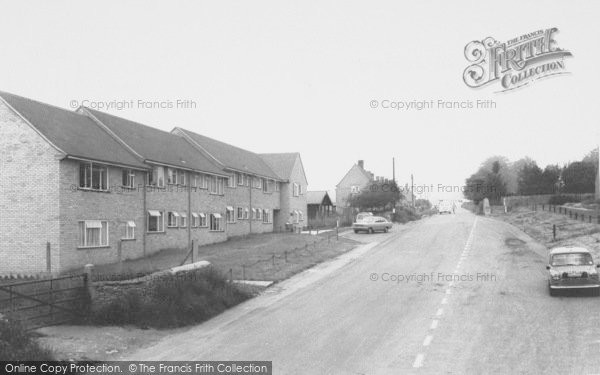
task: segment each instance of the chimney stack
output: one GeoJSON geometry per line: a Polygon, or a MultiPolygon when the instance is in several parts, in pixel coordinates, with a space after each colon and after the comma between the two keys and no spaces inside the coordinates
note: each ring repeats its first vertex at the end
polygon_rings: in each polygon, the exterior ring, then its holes
{"type": "Polygon", "coordinates": [[[364,169],[364,160],[358,160],[358,166],[363,169],[364,169]]]}

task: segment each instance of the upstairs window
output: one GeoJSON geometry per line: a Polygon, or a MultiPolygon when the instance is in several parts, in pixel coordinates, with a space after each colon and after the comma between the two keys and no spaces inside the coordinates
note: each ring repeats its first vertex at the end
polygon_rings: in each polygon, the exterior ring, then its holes
{"type": "Polygon", "coordinates": [[[211,194],[222,195],[224,194],[224,178],[215,176],[210,176],[210,192],[211,194]]]}
{"type": "Polygon", "coordinates": [[[80,163],[79,180],[79,187],[85,189],[104,190],[104,191],[108,190],[108,167],[98,164],[90,162],[80,163]]]}
{"type": "Polygon", "coordinates": [[[181,170],[177,170],[177,179],[176,183],[179,185],[184,186],[186,185],[186,175],[185,171],[181,170]]]}
{"type": "Polygon", "coordinates": [[[235,174],[237,175],[237,183],[239,186],[243,186],[244,184],[244,174],[240,173],[235,174]]]}
{"type": "Polygon", "coordinates": [[[235,178],[236,180],[236,174],[234,173],[229,176],[227,180],[227,186],[230,188],[234,188],[236,187],[236,183],[235,178]]]}
{"type": "Polygon", "coordinates": [[[293,195],[294,197],[298,197],[299,195],[299,185],[296,183],[294,183],[293,186],[293,195]]]}
{"type": "Polygon", "coordinates": [[[128,188],[134,188],[135,186],[135,173],[133,170],[129,169],[124,169],[122,172],[122,186],[128,188]]]}
{"type": "Polygon", "coordinates": [[[170,184],[176,184],[177,182],[177,175],[176,170],[175,170],[171,168],[167,168],[167,183],[170,184]]]}
{"type": "Polygon", "coordinates": [[[268,183],[266,179],[262,179],[262,189],[264,193],[266,193],[270,190],[269,189],[268,183]]]}
{"type": "Polygon", "coordinates": [[[278,181],[274,181],[274,189],[276,192],[280,191],[280,183],[278,181]]]}
{"type": "Polygon", "coordinates": [[[103,247],[108,246],[108,222],[99,220],[88,220],[86,221],[80,221],[79,226],[80,236],[79,247],[103,247]]]}
{"type": "Polygon", "coordinates": [[[155,166],[152,170],[148,175],[148,185],[150,186],[163,187],[165,186],[165,168],[161,166],[155,166]]]}

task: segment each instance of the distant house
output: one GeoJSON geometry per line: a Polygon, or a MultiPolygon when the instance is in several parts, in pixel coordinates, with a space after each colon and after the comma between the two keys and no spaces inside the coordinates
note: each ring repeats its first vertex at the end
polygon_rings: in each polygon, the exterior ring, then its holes
{"type": "Polygon", "coordinates": [[[321,227],[333,225],[336,223],[337,217],[335,210],[335,206],[327,191],[307,191],[307,201],[308,223],[309,227],[321,227]]]}
{"type": "Polygon", "coordinates": [[[260,154],[260,156],[282,181],[280,192],[281,196],[280,211],[274,218],[274,224],[275,230],[282,230],[288,228],[293,228],[300,229],[306,226],[307,221],[306,217],[307,211],[307,199],[306,195],[308,182],[300,155],[299,153],[270,153],[268,154],[260,154]]]}
{"type": "Polygon", "coordinates": [[[352,221],[353,214],[349,206],[349,199],[354,195],[358,194],[370,184],[375,178],[374,174],[364,168],[364,160],[358,160],[358,162],[352,166],[336,186],[336,209],[338,214],[342,216],[342,222],[348,223],[348,221],[352,221]]]}

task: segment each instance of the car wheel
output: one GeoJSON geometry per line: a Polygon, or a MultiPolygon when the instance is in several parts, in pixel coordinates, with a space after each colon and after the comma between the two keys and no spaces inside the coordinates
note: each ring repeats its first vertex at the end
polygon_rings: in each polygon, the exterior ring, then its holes
{"type": "Polygon", "coordinates": [[[549,287],[549,293],[551,297],[552,295],[552,297],[556,296],[556,291],[553,289],[549,287]]]}
{"type": "Polygon", "coordinates": [[[596,297],[600,296],[600,288],[595,288],[593,289],[593,293],[592,295],[596,297]]]}
{"type": "Polygon", "coordinates": [[[355,232],[356,234],[360,232],[358,230],[354,230],[354,234],[355,232]]]}
{"type": "Polygon", "coordinates": [[[373,228],[369,228],[368,233],[373,234],[374,232],[373,228]]]}
{"type": "Polygon", "coordinates": [[[386,226],[383,231],[385,232],[383,233],[388,233],[388,229],[386,226]]]}

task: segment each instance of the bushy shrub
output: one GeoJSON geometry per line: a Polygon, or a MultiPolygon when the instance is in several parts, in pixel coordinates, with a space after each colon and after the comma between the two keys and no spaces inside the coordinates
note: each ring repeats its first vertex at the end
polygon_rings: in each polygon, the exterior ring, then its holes
{"type": "Polygon", "coordinates": [[[50,350],[41,346],[40,344],[36,342],[31,333],[25,330],[23,326],[18,322],[10,319],[6,320],[0,319],[0,361],[46,361],[53,360],[53,356],[50,350]]]}
{"type": "Polygon", "coordinates": [[[562,205],[566,203],[577,203],[581,200],[575,197],[574,197],[563,195],[555,195],[549,198],[549,204],[554,205],[562,205]]]}
{"type": "Polygon", "coordinates": [[[148,291],[148,295],[143,297],[138,292],[130,291],[103,308],[93,312],[92,322],[102,325],[114,325],[131,324],[143,327],[154,327],[158,328],[177,327],[203,322],[231,307],[236,305],[251,297],[251,294],[228,282],[225,276],[211,267],[182,276],[178,275],[169,275],[154,281],[148,291]]]}
{"type": "Polygon", "coordinates": [[[393,222],[402,223],[406,223],[410,221],[415,221],[420,219],[421,215],[419,214],[413,209],[409,207],[398,207],[400,208],[396,208],[396,212],[392,215],[392,220],[393,222]]]}

